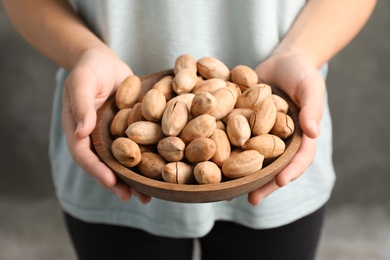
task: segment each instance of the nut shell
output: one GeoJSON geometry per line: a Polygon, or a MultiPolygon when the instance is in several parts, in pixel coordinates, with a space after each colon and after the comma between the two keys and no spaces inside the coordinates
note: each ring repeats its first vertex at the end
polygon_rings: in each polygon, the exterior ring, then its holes
{"type": "Polygon", "coordinates": [[[163,133],[167,136],[178,136],[185,126],[187,124],[189,111],[187,105],[183,102],[175,100],[172,100],[174,101],[168,103],[168,105],[163,114],[161,122],[161,126],[163,133]]]}
{"type": "Polygon", "coordinates": [[[282,112],[277,112],[275,123],[273,127],[270,132],[270,133],[275,135],[281,138],[281,139],[285,139],[292,135],[294,131],[295,128],[293,120],[289,115],[282,112]]]}
{"type": "Polygon", "coordinates": [[[251,68],[247,66],[243,65],[238,65],[231,70],[231,78],[232,82],[238,85],[243,92],[252,86],[257,84],[259,80],[258,77],[257,73],[251,68]]]}
{"type": "Polygon", "coordinates": [[[214,132],[216,128],[216,122],[215,117],[212,116],[207,114],[203,114],[193,119],[187,123],[180,135],[180,138],[185,142],[183,143],[188,144],[192,141],[197,138],[203,137],[207,137],[211,136],[214,132]]]}
{"type": "Polygon", "coordinates": [[[273,158],[277,157],[282,154],[285,150],[285,144],[282,139],[274,135],[270,134],[263,134],[265,135],[261,135],[250,138],[242,147],[245,150],[255,150],[262,154],[265,158],[273,158]]]}
{"type": "Polygon", "coordinates": [[[286,113],[288,112],[289,106],[286,100],[279,96],[275,94],[272,94],[272,98],[276,107],[277,112],[281,112],[286,113]]]}
{"type": "Polygon", "coordinates": [[[139,121],[132,124],[128,127],[126,131],[126,135],[132,140],[138,144],[142,145],[146,145],[157,144],[161,139],[165,137],[163,133],[160,125],[156,123],[147,121],[139,121]]]}
{"type": "Polygon", "coordinates": [[[162,139],[158,142],[157,148],[158,152],[163,158],[169,162],[181,161],[182,160],[184,156],[185,146],[184,142],[179,138],[177,137],[166,137],[162,139]]]}
{"type": "Polygon", "coordinates": [[[212,78],[203,81],[196,85],[194,89],[193,88],[192,93],[196,94],[196,93],[204,91],[212,93],[216,91],[217,89],[222,88],[227,86],[226,81],[218,78],[212,78]]]}
{"type": "Polygon", "coordinates": [[[135,102],[136,102],[141,90],[141,81],[139,77],[135,75],[130,75],[121,82],[116,91],[115,98],[115,103],[118,109],[129,108],[131,108],[135,102]]]}
{"type": "Polygon", "coordinates": [[[272,90],[270,86],[265,84],[257,84],[248,89],[241,94],[238,98],[236,104],[236,108],[247,108],[254,109],[266,98],[272,95],[272,90]]]}
{"type": "Polygon", "coordinates": [[[221,170],[216,164],[210,161],[205,161],[197,164],[194,168],[194,176],[198,184],[205,184],[220,183],[222,179],[222,175],[221,170]]]}
{"type": "Polygon", "coordinates": [[[222,172],[227,178],[234,179],[240,178],[246,176],[255,172],[261,169],[264,160],[264,156],[255,150],[247,150],[241,152],[235,153],[228,159],[223,163],[222,168],[222,172]]]}
{"type": "Polygon", "coordinates": [[[150,89],[145,95],[142,101],[141,106],[141,112],[143,117],[147,120],[153,122],[159,122],[161,119],[163,114],[166,107],[166,99],[164,95],[160,90],[156,89],[150,89]]]}
{"type": "Polygon", "coordinates": [[[230,113],[233,109],[234,109],[237,98],[236,100],[236,95],[237,95],[233,89],[229,88],[221,88],[212,93],[215,98],[216,98],[217,102],[216,106],[215,111],[212,115],[217,119],[215,120],[220,120],[230,113]]]}
{"type": "Polygon", "coordinates": [[[230,79],[230,71],[228,67],[221,61],[216,58],[207,56],[202,58],[197,61],[197,70],[200,75],[205,79],[218,78],[222,79],[226,81],[230,79]]]}
{"type": "Polygon", "coordinates": [[[169,104],[174,102],[179,101],[183,102],[187,105],[188,111],[190,111],[193,98],[194,98],[195,94],[191,93],[186,93],[178,95],[177,95],[167,102],[167,106],[169,106],[169,104]]]}
{"type": "Polygon", "coordinates": [[[188,54],[182,54],[176,58],[174,68],[174,73],[175,75],[178,74],[181,70],[185,69],[189,69],[196,73],[197,71],[196,61],[192,55],[188,54]]]}
{"type": "Polygon", "coordinates": [[[212,139],[204,137],[194,139],[192,142],[189,143],[185,149],[185,156],[188,160],[188,161],[192,163],[196,163],[204,161],[206,161],[212,158],[215,153],[216,149],[216,145],[214,141],[212,139]]]}
{"type": "Polygon", "coordinates": [[[133,141],[128,138],[124,137],[120,137],[115,139],[111,145],[111,149],[114,157],[118,160],[118,162],[127,167],[133,167],[137,165],[140,161],[141,159],[141,152],[139,146],[133,141]]]}
{"type": "Polygon", "coordinates": [[[167,101],[176,96],[176,94],[173,90],[172,84],[173,80],[173,76],[171,75],[169,75],[164,77],[154,84],[152,88],[155,89],[160,90],[164,95],[167,101]]]}
{"type": "Polygon", "coordinates": [[[164,167],[166,164],[166,162],[163,157],[162,157],[158,154],[150,152],[143,152],[141,160],[137,166],[141,174],[149,178],[151,178],[157,180],[162,180],[162,171],[164,167]]]}
{"type": "Polygon", "coordinates": [[[250,117],[250,121],[249,121],[252,133],[255,136],[269,133],[273,126],[275,122],[276,118],[276,108],[273,102],[271,97],[269,96],[262,101],[255,110],[253,114],[250,117]]]}
{"type": "Polygon", "coordinates": [[[226,116],[221,120],[225,123],[229,123],[227,122],[236,115],[238,114],[242,115],[246,117],[249,123],[250,118],[251,114],[255,111],[253,109],[245,108],[235,108],[226,116]]]}
{"type": "Polygon", "coordinates": [[[196,183],[196,181],[193,173],[193,169],[194,167],[186,163],[182,162],[172,162],[167,164],[166,164],[163,169],[162,174],[163,180],[170,183],[183,184],[192,184],[196,183]]]}
{"type": "Polygon", "coordinates": [[[226,131],[231,144],[237,147],[240,147],[245,144],[245,143],[251,136],[251,131],[249,123],[247,119],[244,115],[237,114],[229,120],[226,126],[226,131]]]}
{"type": "Polygon", "coordinates": [[[231,151],[231,145],[227,135],[226,132],[220,129],[216,129],[212,135],[209,138],[215,142],[216,146],[216,150],[211,160],[212,161],[220,167],[221,167],[224,162],[230,157],[231,151]]]}
{"type": "Polygon", "coordinates": [[[191,113],[193,117],[196,117],[200,115],[205,114],[213,115],[214,112],[217,106],[217,100],[215,96],[208,92],[198,92],[194,97],[192,100],[191,109],[191,113]]]}
{"type": "Polygon", "coordinates": [[[174,91],[178,94],[188,93],[191,92],[197,83],[198,79],[196,72],[188,68],[185,68],[178,72],[173,79],[172,86],[174,91]]]}
{"type": "Polygon", "coordinates": [[[115,137],[124,137],[126,136],[125,132],[128,126],[127,121],[128,116],[130,111],[131,111],[131,108],[125,108],[127,109],[122,109],[117,112],[114,117],[112,121],[110,126],[110,130],[111,134],[115,137]]]}
{"type": "Polygon", "coordinates": [[[127,120],[127,124],[128,126],[135,122],[141,121],[145,121],[146,119],[142,116],[142,112],[141,109],[142,106],[141,102],[137,102],[139,103],[135,103],[132,108],[129,112],[127,120]]]}

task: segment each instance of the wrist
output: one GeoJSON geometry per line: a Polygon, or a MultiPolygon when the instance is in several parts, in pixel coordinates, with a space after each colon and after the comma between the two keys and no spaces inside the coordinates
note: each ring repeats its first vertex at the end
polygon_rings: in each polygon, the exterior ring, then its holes
{"type": "Polygon", "coordinates": [[[100,71],[104,74],[106,74],[113,71],[117,65],[117,63],[121,61],[116,55],[109,47],[105,46],[91,46],[72,52],[72,57],[69,58],[69,71],[79,68],[78,69],[82,68],[89,69],[92,71],[100,71]],[[102,72],[107,71],[104,73],[102,72]]]}
{"type": "Polygon", "coordinates": [[[286,44],[282,43],[271,53],[270,58],[278,61],[282,60],[299,58],[299,60],[305,60],[307,64],[310,64],[318,69],[323,65],[319,58],[315,55],[306,49],[298,46],[296,46],[293,44],[286,44]]]}
{"type": "Polygon", "coordinates": [[[106,46],[102,41],[101,43],[97,43],[92,45],[86,46],[76,46],[68,51],[69,55],[69,57],[65,66],[66,69],[71,70],[82,63],[87,59],[91,58],[92,57],[102,57],[102,59],[106,59],[111,60],[114,55],[115,55],[108,46],[106,46]]]}

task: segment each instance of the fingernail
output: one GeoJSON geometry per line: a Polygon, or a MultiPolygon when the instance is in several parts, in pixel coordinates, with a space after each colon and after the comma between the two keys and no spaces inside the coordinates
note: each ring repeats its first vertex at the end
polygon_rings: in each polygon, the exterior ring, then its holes
{"type": "Polygon", "coordinates": [[[113,193],[114,193],[123,201],[124,200],[119,190],[120,189],[115,188],[117,187],[112,187],[112,189],[113,193]]]}
{"type": "Polygon", "coordinates": [[[127,201],[129,198],[129,197],[119,192],[117,193],[116,193],[119,198],[123,201],[127,201]]]}
{"type": "Polygon", "coordinates": [[[75,134],[77,134],[83,126],[83,122],[81,121],[80,120],[77,124],[75,132],[75,134]]]}
{"type": "Polygon", "coordinates": [[[142,196],[137,192],[133,190],[132,192],[135,197],[143,204],[145,204],[143,201],[142,196]]]}
{"type": "Polygon", "coordinates": [[[317,135],[318,135],[318,130],[316,121],[312,120],[310,124],[311,126],[312,131],[317,135]]]}
{"type": "Polygon", "coordinates": [[[116,191],[117,196],[123,201],[125,201],[125,196],[122,196],[124,195],[120,192],[116,191]]]}
{"type": "Polygon", "coordinates": [[[256,206],[257,206],[261,203],[262,199],[257,200],[259,201],[254,202],[250,202],[251,205],[255,207],[256,206]]]}

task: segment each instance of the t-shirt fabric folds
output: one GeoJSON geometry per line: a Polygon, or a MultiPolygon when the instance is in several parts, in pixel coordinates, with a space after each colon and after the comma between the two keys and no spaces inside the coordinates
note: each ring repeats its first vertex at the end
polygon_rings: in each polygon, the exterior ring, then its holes
{"type": "MultiPolygon", "coordinates": [[[[129,65],[135,74],[141,76],[161,70],[172,68],[177,57],[185,53],[191,54],[196,59],[206,56],[216,57],[230,67],[242,64],[254,68],[267,57],[284,36],[305,4],[303,0],[290,1],[286,0],[269,1],[265,0],[249,1],[221,0],[210,1],[206,0],[129,1],[115,0],[72,0],[71,4],[90,28],[97,35],[124,61],[129,65]]],[[[49,150],[54,184],[60,205],[67,213],[85,221],[128,226],[141,229],[153,234],[172,237],[200,237],[206,235],[216,220],[228,220],[257,229],[272,228],[290,223],[318,209],[328,201],[335,181],[335,175],[332,162],[332,127],[328,104],[325,99],[325,110],[315,159],[307,171],[298,179],[267,197],[256,207],[248,204],[246,195],[227,201],[208,203],[176,203],[153,198],[149,204],[143,205],[136,198],[124,202],[98,184],[87,174],[82,171],[72,159],[68,149],[64,133],[61,127],[61,104],[63,84],[68,72],[61,68],[56,75],[57,83],[54,98],[49,150]]],[[[322,76],[326,77],[327,65],[321,69],[322,76]]]]}

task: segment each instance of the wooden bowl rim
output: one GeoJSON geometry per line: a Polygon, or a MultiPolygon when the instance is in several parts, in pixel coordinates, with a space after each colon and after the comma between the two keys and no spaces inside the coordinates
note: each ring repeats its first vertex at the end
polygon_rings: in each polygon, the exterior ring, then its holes
{"type": "MultiPolygon", "coordinates": [[[[299,109],[283,91],[276,87],[272,87],[274,93],[284,98],[288,103],[290,107],[288,113],[292,118],[295,124],[294,134],[286,140],[286,149],[283,154],[276,158],[273,162],[254,173],[244,177],[215,184],[209,184],[205,185],[197,184],[176,184],[155,180],[144,176],[120,164],[112,155],[111,148],[104,144],[102,137],[114,139],[109,130],[109,124],[104,125],[102,118],[110,112],[114,113],[118,110],[115,105],[115,95],[111,95],[98,110],[97,115],[97,122],[91,136],[93,147],[98,156],[120,179],[132,187],[145,194],[154,197],[170,201],[192,203],[200,203],[227,200],[245,194],[258,188],[264,185],[270,181],[283,169],[288,165],[298,150],[302,139],[302,131],[300,127],[298,117],[299,113],[299,109]]],[[[149,87],[156,81],[164,76],[173,74],[173,69],[163,71],[154,73],[141,77],[143,88],[142,93],[148,90],[143,86],[149,83],[149,87]]]]}

